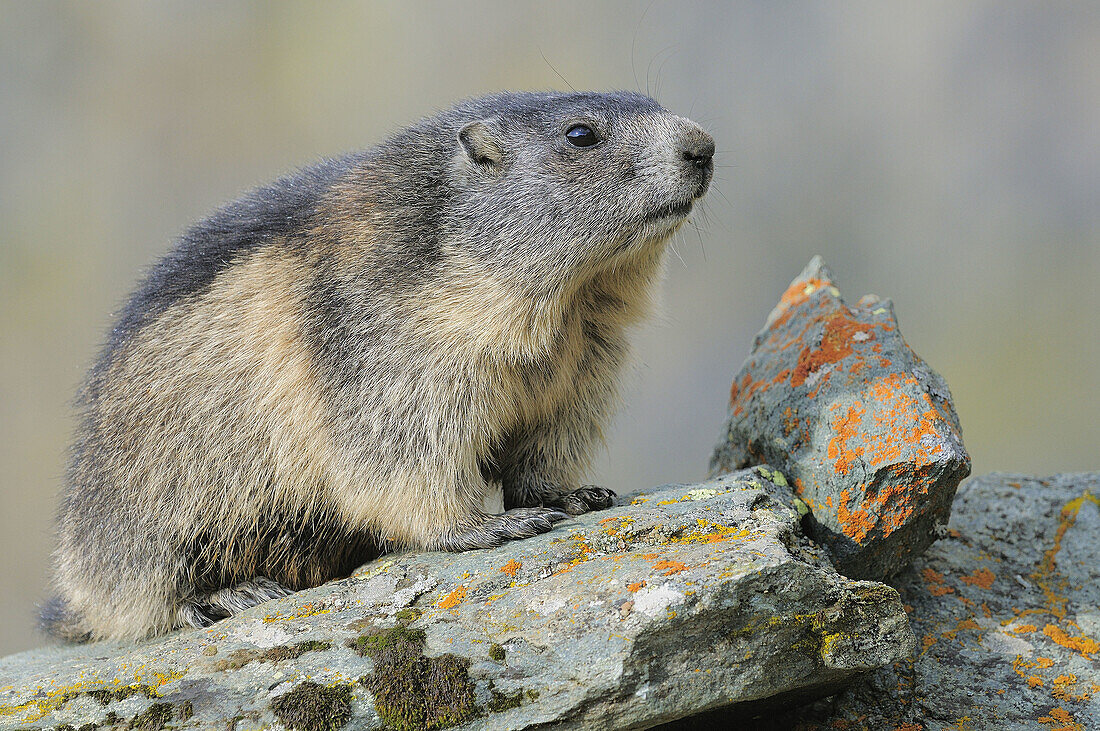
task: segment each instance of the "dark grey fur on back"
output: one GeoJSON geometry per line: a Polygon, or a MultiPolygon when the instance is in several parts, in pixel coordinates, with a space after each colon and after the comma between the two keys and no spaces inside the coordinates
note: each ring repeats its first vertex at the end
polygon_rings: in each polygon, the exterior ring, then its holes
{"type": "Polygon", "coordinates": [[[102,358],[107,359],[131,336],[179,301],[200,295],[222,271],[254,250],[277,241],[285,243],[280,237],[289,237],[290,241],[306,227],[317,211],[317,204],[324,191],[341,175],[347,172],[354,159],[350,156],[343,159],[323,161],[253,191],[220,209],[185,232],[170,251],[151,268],[120,314],[102,353],[102,358]]]}
{"type": "Polygon", "coordinates": [[[80,422],[59,516],[58,598],[43,609],[44,626],[67,639],[139,637],[216,620],[261,601],[344,575],[385,546],[465,550],[543,532],[563,518],[611,504],[612,492],[579,484],[615,402],[615,385],[629,348],[625,330],[645,315],[666,242],[710,183],[713,142],[696,126],[637,94],[506,93],[471,100],[412,125],[374,148],[314,165],[253,191],[192,227],[148,274],[123,310],[78,398],[80,422]],[[565,137],[578,124],[590,128],[599,143],[579,148],[565,137]],[[482,504],[499,485],[507,512],[489,515],[482,504]]]}

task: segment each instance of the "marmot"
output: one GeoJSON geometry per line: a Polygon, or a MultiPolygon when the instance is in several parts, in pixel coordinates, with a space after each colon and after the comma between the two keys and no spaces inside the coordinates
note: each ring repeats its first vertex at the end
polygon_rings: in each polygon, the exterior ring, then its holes
{"type": "Polygon", "coordinates": [[[148,273],[119,316],[77,397],[78,426],[58,520],[55,597],[42,610],[43,627],[68,640],[142,638],[186,626],[203,626],[260,602],[346,575],[385,546],[460,551],[547,532],[557,520],[610,505],[615,493],[579,483],[613,405],[617,377],[628,348],[624,330],[645,315],[667,243],[712,180],[714,141],[699,126],[634,93],[503,93],[469,100],[401,131],[376,147],[309,167],[249,193],[192,227],[148,273]],[[502,487],[506,512],[494,516],[481,509],[488,488],[502,487]]]}

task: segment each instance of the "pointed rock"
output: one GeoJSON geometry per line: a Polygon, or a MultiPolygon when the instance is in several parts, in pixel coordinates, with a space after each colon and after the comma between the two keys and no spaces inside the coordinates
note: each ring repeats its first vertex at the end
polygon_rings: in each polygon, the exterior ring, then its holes
{"type": "Polygon", "coordinates": [[[959,482],[970,472],[970,459],[962,443],[961,430],[945,381],[911,350],[901,335],[891,301],[869,294],[852,307],[845,303],[821,257],[815,257],[784,293],[754,342],[752,352],[733,381],[727,425],[711,463],[711,475],[766,462],[782,470],[808,509],[807,530],[830,550],[838,571],[854,578],[881,579],[898,572],[929,546],[949,517],[951,502],[959,482]]]}

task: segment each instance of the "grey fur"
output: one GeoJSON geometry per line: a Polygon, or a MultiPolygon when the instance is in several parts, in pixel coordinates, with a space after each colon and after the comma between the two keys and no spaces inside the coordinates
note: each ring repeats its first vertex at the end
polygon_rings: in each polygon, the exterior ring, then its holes
{"type": "Polygon", "coordinates": [[[713,141],[695,125],[637,94],[519,94],[475,98],[404,130],[375,148],[315,166],[249,194],[197,225],[155,266],[125,309],[80,393],[80,423],[58,521],[57,586],[60,596],[43,610],[43,626],[64,639],[135,638],[214,621],[253,605],[345,574],[386,546],[457,550],[490,546],[550,530],[557,520],[612,504],[613,492],[579,484],[614,405],[618,375],[628,351],[627,328],[645,316],[667,242],[711,181],[713,141]],[[564,133],[578,123],[595,129],[601,143],[584,149],[569,144],[564,133]],[[480,507],[494,483],[503,487],[506,513],[487,516],[480,507]]]}

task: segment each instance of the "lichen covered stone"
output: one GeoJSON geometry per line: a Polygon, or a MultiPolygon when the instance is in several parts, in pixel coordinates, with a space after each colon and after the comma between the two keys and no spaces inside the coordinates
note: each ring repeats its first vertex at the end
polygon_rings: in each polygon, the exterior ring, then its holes
{"type": "Polygon", "coordinates": [[[909,655],[914,641],[896,591],[882,584],[846,579],[835,572],[815,545],[798,535],[799,517],[773,469],[760,467],[696,485],[670,485],[624,497],[617,506],[558,524],[552,532],[490,550],[389,555],[363,567],[349,578],[272,601],[201,630],[186,631],[136,645],[104,644],[44,649],[0,660],[0,727],[51,729],[139,717],[155,724],[167,715],[161,703],[188,709],[189,720],[168,723],[178,728],[257,728],[278,723],[289,728],[563,728],[649,727],[714,708],[740,714],[773,703],[820,697],[863,673],[909,655]]]}
{"type": "Polygon", "coordinates": [[[732,383],[728,420],[711,463],[712,476],[755,464],[771,464],[782,472],[807,510],[806,530],[829,550],[840,573],[855,578],[882,579],[901,570],[936,538],[937,528],[947,522],[956,487],[971,469],[947,385],[903,340],[890,302],[868,294],[853,307],[845,303],[820,257],[815,257],[792,283],[754,341],[753,350],[732,383]]]}
{"type": "Polygon", "coordinates": [[[786,717],[773,717],[775,728],[815,731],[843,728],[849,731],[971,729],[1045,729],[1049,731],[1090,731],[1100,728],[1100,472],[1040,478],[1021,475],[995,474],[969,480],[960,488],[946,536],[895,580],[920,645],[913,656],[877,672],[836,697],[810,705],[786,717]]]}

